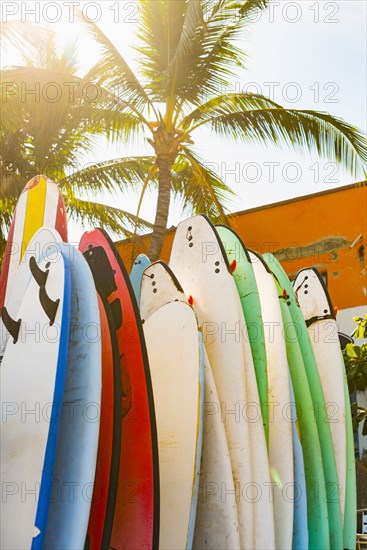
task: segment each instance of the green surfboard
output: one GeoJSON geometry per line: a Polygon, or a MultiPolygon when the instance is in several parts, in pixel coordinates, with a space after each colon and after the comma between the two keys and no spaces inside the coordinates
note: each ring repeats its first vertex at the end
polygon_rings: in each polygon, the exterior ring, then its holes
{"type": "MultiPolygon", "coordinates": [[[[329,531],[325,484],[321,451],[311,394],[295,324],[291,316],[289,308],[284,299],[282,290],[276,277],[273,277],[279,294],[288,362],[295,396],[300,437],[303,451],[307,494],[307,519],[309,538],[309,549],[329,548],[329,531]]],[[[272,264],[267,263],[267,269],[271,271],[272,264]]],[[[264,261],[267,262],[266,255],[264,261]]]]}
{"type": "MultiPolygon", "coordinates": [[[[307,327],[300,308],[293,288],[284,270],[276,258],[271,254],[265,254],[264,258],[279,283],[281,291],[285,291],[287,305],[294,325],[306,372],[313,405],[315,419],[320,443],[325,484],[323,488],[318,486],[319,499],[326,499],[328,511],[329,527],[330,549],[336,549],[343,548],[343,535],[336,463],[323,391],[316,361],[309,336],[307,327]]],[[[319,541],[316,547],[323,548],[319,541]]],[[[308,493],[308,499],[312,497],[308,493]]],[[[313,498],[317,497],[315,493],[313,498]]]]}
{"type": "Polygon", "coordinates": [[[348,387],[346,375],[344,366],[344,392],[346,407],[346,439],[347,445],[346,454],[347,452],[346,461],[347,470],[346,473],[346,483],[345,506],[344,518],[343,535],[344,549],[349,550],[353,550],[356,546],[357,522],[356,523],[357,513],[356,475],[353,428],[352,423],[351,409],[346,405],[350,403],[348,387]]]}
{"type": "Polygon", "coordinates": [[[242,307],[247,327],[249,340],[254,364],[264,428],[267,446],[269,442],[268,393],[267,369],[264,331],[258,289],[251,261],[244,243],[236,233],[227,226],[217,225],[216,229],[224,246],[229,264],[230,265],[240,298],[242,307]]]}

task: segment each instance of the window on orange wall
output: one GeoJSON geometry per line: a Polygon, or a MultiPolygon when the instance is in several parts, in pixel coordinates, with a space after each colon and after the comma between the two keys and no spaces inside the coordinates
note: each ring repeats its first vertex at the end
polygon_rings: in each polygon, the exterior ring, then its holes
{"type": "Polygon", "coordinates": [[[327,271],[320,271],[320,274],[323,279],[326,286],[327,288],[328,286],[328,280],[327,271]]]}

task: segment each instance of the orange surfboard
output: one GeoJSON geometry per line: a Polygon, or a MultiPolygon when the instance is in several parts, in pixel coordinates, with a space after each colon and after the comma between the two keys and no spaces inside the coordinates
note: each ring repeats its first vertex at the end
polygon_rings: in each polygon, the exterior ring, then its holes
{"type": "Polygon", "coordinates": [[[102,386],[100,420],[100,428],[95,479],[85,548],[91,550],[97,550],[108,547],[112,526],[116,496],[121,438],[121,422],[115,414],[115,410],[121,405],[121,391],[120,384],[115,383],[119,373],[119,359],[115,327],[109,305],[97,292],[100,317],[100,332],[102,343],[102,386]]]}
{"type": "Polygon", "coordinates": [[[129,277],[122,261],[113,243],[103,230],[97,229],[83,235],[79,247],[90,265],[98,291],[106,296],[112,311],[116,328],[120,361],[120,382],[122,389],[122,403],[120,414],[122,421],[122,433],[119,475],[112,531],[109,546],[113,550],[147,549],[158,548],[159,532],[159,484],[158,447],[153,397],[148,359],[139,311],[129,277]]]}

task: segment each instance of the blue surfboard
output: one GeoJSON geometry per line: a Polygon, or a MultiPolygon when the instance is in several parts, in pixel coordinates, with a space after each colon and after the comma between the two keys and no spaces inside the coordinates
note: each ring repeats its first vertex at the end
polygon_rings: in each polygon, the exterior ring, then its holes
{"type": "Polygon", "coordinates": [[[148,267],[151,263],[148,257],[144,254],[140,254],[136,259],[133,266],[130,274],[130,278],[135,296],[138,304],[139,304],[140,300],[140,292],[141,282],[144,270],[148,267]]]}
{"type": "Polygon", "coordinates": [[[297,415],[295,407],[295,398],[291,378],[289,375],[290,398],[292,406],[290,408],[291,412],[292,430],[294,469],[294,481],[295,485],[294,494],[294,514],[293,527],[292,550],[304,550],[308,548],[307,506],[306,482],[305,475],[303,452],[298,432],[297,419],[297,415]]]}
{"type": "Polygon", "coordinates": [[[97,296],[93,276],[83,255],[69,244],[59,243],[58,246],[62,255],[70,260],[71,276],[71,308],[69,342],[63,404],[53,482],[55,497],[50,504],[44,544],[44,548],[65,550],[83,548],[87,532],[96,466],[98,444],[101,396],[101,337],[97,296]]]}

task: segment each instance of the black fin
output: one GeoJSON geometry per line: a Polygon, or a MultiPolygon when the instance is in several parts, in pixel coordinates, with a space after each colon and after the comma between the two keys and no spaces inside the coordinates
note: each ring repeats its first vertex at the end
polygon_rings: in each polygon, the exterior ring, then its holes
{"type": "Polygon", "coordinates": [[[114,301],[109,304],[111,309],[112,314],[115,322],[116,329],[119,329],[122,325],[122,321],[123,317],[121,304],[120,299],[116,298],[114,301]]]}
{"type": "Polygon", "coordinates": [[[30,261],[29,259],[29,264],[31,272],[35,280],[40,287],[45,286],[49,272],[48,269],[46,271],[42,271],[37,264],[37,263],[34,256],[31,256],[30,261]]]}
{"type": "Polygon", "coordinates": [[[342,351],[346,348],[347,344],[352,343],[352,344],[354,343],[354,339],[350,336],[340,332],[338,333],[339,339],[339,340],[342,351]]]}
{"type": "Polygon", "coordinates": [[[60,299],[53,301],[47,294],[46,290],[44,286],[41,286],[39,292],[39,298],[43,309],[48,317],[50,321],[50,326],[53,325],[56,315],[57,311],[60,301],[60,299]]]}
{"type": "Polygon", "coordinates": [[[99,292],[104,294],[107,297],[118,289],[115,280],[115,272],[112,268],[104,247],[98,246],[89,246],[87,251],[83,253],[84,256],[87,261],[92,272],[96,287],[99,292]]]}
{"type": "Polygon", "coordinates": [[[13,338],[13,343],[15,344],[18,340],[21,323],[21,318],[17,321],[11,318],[11,317],[8,312],[6,307],[2,307],[2,319],[5,326],[8,331],[13,338]]]}

